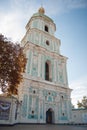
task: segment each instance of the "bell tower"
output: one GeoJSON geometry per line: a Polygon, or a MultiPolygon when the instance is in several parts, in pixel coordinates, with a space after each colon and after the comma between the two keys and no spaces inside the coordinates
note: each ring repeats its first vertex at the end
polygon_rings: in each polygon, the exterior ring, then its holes
{"type": "Polygon", "coordinates": [[[24,47],[24,53],[26,54],[27,60],[26,70],[24,74],[24,78],[23,82],[20,87],[19,92],[19,97],[23,102],[21,114],[21,121],[29,122],[34,123],[46,123],[47,114],[47,111],[51,109],[54,112],[50,112],[48,113],[53,113],[54,116],[52,118],[51,123],[65,123],[69,121],[71,117],[71,101],[70,97],[71,91],[68,86],[67,71],[66,65],[67,63],[67,57],[64,56],[60,54],[60,47],[61,43],[59,39],[55,37],[56,26],[53,20],[45,14],[45,10],[42,6],[41,8],[39,8],[37,13],[33,14],[26,26],[26,33],[24,37],[21,42],[21,46],[24,47]]]}
{"type": "Polygon", "coordinates": [[[67,73],[66,66],[67,59],[66,57],[61,55],[60,52],[60,46],[61,44],[60,39],[56,38],[54,35],[54,34],[56,30],[56,26],[52,19],[45,15],[45,11],[43,7],[39,8],[38,13],[35,13],[31,18],[27,24],[26,27],[26,31],[27,31],[25,36],[24,37],[22,41],[22,46],[25,46],[26,53],[28,60],[26,68],[26,74],[27,74],[35,78],[38,78],[42,80],[49,79],[49,81],[59,83],[64,86],[67,87],[68,87],[67,77],[67,73]],[[46,78],[47,72],[46,70],[49,70],[48,74],[50,77],[51,78],[46,78]],[[49,60],[49,64],[48,62],[49,60]],[[28,49],[29,48],[31,49],[28,49]],[[50,69],[47,69],[48,68],[50,69]]]}

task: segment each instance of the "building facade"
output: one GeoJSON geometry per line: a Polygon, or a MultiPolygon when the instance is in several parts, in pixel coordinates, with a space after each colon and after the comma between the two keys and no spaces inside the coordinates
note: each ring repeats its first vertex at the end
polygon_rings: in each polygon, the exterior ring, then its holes
{"type": "Polygon", "coordinates": [[[56,26],[53,20],[47,16],[45,14],[45,9],[41,7],[38,11],[37,13],[33,14],[26,26],[26,33],[23,39],[22,38],[21,46],[24,47],[24,51],[26,55],[27,59],[26,72],[25,70],[23,82],[20,84],[18,96],[19,96],[19,100],[23,102],[20,108],[20,122],[23,123],[67,123],[71,121],[71,101],[70,97],[71,93],[71,90],[68,85],[67,70],[66,63],[67,65],[67,57],[64,56],[60,54],[60,47],[61,43],[59,39],[55,37],[56,26]]]}
{"type": "Polygon", "coordinates": [[[72,123],[77,124],[87,124],[87,108],[80,108],[76,109],[72,109],[72,123]]]}

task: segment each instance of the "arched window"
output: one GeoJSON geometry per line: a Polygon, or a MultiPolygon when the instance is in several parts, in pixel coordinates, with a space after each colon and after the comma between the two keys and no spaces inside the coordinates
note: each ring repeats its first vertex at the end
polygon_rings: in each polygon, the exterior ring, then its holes
{"type": "Polygon", "coordinates": [[[52,74],[51,71],[52,73],[51,68],[51,63],[48,59],[45,64],[45,80],[52,81],[52,74]]]}
{"type": "Polygon", "coordinates": [[[47,45],[49,46],[49,41],[47,39],[46,44],[47,45]]]}
{"type": "Polygon", "coordinates": [[[48,27],[49,26],[45,25],[45,31],[48,32],[48,27]]]}
{"type": "Polygon", "coordinates": [[[45,79],[49,81],[49,65],[46,61],[45,66],[45,79]]]}

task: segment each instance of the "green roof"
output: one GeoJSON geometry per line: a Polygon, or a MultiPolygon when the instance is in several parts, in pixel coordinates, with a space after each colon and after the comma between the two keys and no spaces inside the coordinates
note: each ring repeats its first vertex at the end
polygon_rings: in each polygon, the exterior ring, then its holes
{"type": "Polygon", "coordinates": [[[35,13],[35,15],[34,13],[32,17],[41,17],[45,18],[45,19],[50,21],[54,23],[52,19],[45,15],[41,13],[35,13]]]}
{"type": "Polygon", "coordinates": [[[72,109],[72,111],[84,110],[87,110],[87,108],[76,108],[72,109]]]}

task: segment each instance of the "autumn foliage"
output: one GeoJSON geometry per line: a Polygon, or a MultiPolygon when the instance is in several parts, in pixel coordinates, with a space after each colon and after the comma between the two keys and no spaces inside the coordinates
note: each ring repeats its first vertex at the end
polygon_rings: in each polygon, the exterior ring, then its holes
{"type": "Polygon", "coordinates": [[[14,45],[14,43],[10,41],[2,35],[0,35],[0,87],[2,91],[2,92],[10,94],[17,94],[17,90],[20,83],[23,78],[23,73],[25,69],[26,63],[26,58],[23,52],[23,48],[19,46],[21,45],[16,43],[14,45]]]}

